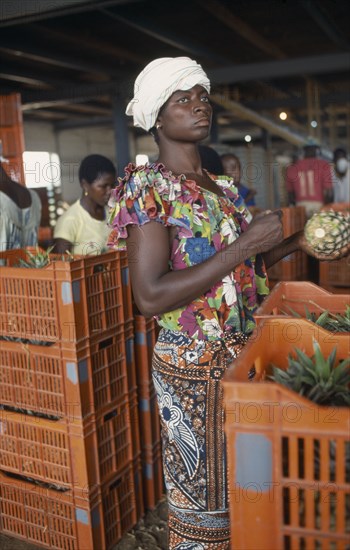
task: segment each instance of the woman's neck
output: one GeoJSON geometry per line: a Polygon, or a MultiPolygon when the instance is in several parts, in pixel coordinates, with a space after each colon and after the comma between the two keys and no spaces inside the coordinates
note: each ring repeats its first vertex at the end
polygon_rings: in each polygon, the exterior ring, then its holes
{"type": "Polygon", "coordinates": [[[196,174],[200,176],[203,175],[201,161],[197,146],[196,144],[183,144],[173,143],[171,147],[163,146],[160,143],[158,162],[164,164],[167,170],[171,171],[176,174],[196,174]]]}
{"type": "Polygon", "coordinates": [[[83,195],[80,200],[80,204],[89,214],[92,218],[99,220],[104,220],[105,218],[105,207],[103,206],[98,205],[97,203],[93,202],[87,197],[83,195]]]}

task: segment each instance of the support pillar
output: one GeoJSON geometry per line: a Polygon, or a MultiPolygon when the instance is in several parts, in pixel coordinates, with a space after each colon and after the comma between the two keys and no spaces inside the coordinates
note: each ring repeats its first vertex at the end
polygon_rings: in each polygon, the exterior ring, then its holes
{"type": "Polygon", "coordinates": [[[117,171],[118,176],[124,176],[124,168],[130,161],[129,133],[127,116],[125,114],[125,110],[126,104],[124,98],[123,98],[117,96],[113,98],[113,122],[116,152],[115,152],[117,171]]]}

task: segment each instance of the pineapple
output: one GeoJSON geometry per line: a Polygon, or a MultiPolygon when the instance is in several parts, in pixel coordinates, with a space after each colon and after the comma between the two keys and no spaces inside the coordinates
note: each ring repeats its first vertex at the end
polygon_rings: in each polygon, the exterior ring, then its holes
{"type": "Polygon", "coordinates": [[[36,247],[36,253],[32,254],[29,250],[26,250],[26,254],[29,260],[24,260],[20,259],[19,262],[18,267],[31,268],[42,268],[46,266],[50,263],[50,253],[54,247],[52,246],[46,251],[40,251],[39,247],[36,247]]]}
{"type": "Polygon", "coordinates": [[[34,255],[28,250],[25,251],[28,259],[26,260],[20,259],[16,267],[31,268],[43,268],[50,264],[53,261],[59,261],[57,260],[65,261],[70,261],[74,260],[74,256],[68,251],[66,251],[66,255],[62,255],[60,256],[56,255],[54,256],[50,255],[54,247],[53,246],[49,247],[46,251],[41,251],[37,245],[36,250],[34,255]]]}
{"type": "Polygon", "coordinates": [[[305,225],[304,234],[309,245],[315,252],[327,255],[339,250],[348,244],[350,239],[350,230],[349,215],[343,213],[330,210],[315,213],[305,225]]]}
{"type": "MultiPolygon", "coordinates": [[[[350,332],[350,305],[346,305],[344,314],[338,313],[334,314],[324,309],[319,315],[314,312],[310,312],[308,308],[305,305],[305,318],[328,331],[335,332],[350,332]]],[[[286,306],[289,312],[282,312],[287,314],[289,313],[298,318],[302,318],[303,316],[299,314],[290,307],[286,306]]],[[[319,305],[309,299],[308,303],[316,306],[321,309],[319,305]]]]}
{"type": "Polygon", "coordinates": [[[324,357],[317,341],[313,342],[314,354],[310,359],[302,350],[295,348],[296,358],[289,355],[288,360],[288,367],[285,371],[273,365],[273,373],[270,378],[318,404],[329,406],[350,406],[350,393],[349,389],[350,381],[350,359],[344,359],[335,366],[336,348],[334,348],[328,358],[324,357]]]}

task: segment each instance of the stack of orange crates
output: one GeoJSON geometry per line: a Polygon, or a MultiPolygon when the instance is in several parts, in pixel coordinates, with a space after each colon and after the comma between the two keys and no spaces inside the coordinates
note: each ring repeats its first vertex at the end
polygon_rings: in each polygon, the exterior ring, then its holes
{"type": "Polygon", "coordinates": [[[316,338],[325,357],[336,347],[336,362],[349,357],[349,334],[330,333],[303,319],[278,318],[272,317],[261,321],[241,353],[226,372],[223,381],[226,416],[225,426],[227,438],[228,470],[228,488],[230,499],[231,549],[277,550],[309,548],[328,548],[347,549],[349,542],[349,501],[350,497],[349,456],[350,408],[320,406],[283,386],[268,380],[272,363],[283,369],[287,368],[289,354],[295,354],[295,347],[301,348],[308,356],[314,355],[313,342],[316,338]]]}
{"type": "Polygon", "coordinates": [[[133,301],[132,295],[128,261],[126,252],[120,252],[122,287],[124,315],[125,338],[128,384],[128,389],[132,442],[133,457],[132,459],[134,475],[135,497],[137,512],[137,519],[140,519],[144,514],[143,477],[143,473],[141,452],[140,431],[138,404],[138,390],[137,386],[138,382],[136,366],[134,326],[133,301]]]}
{"type": "Polygon", "coordinates": [[[11,178],[20,183],[24,184],[25,180],[23,162],[22,156],[24,151],[24,138],[22,114],[20,94],[15,93],[0,96],[0,139],[2,143],[2,153],[9,163],[4,163],[3,167],[11,178]]]}
{"type": "MultiPolygon", "coordinates": [[[[301,251],[297,251],[287,256],[268,269],[268,274],[269,280],[274,281],[308,280],[308,276],[307,257],[305,253],[301,251]]],[[[286,238],[290,236],[294,233],[304,228],[306,221],[305,207],[285,207],[280,209],[283,214],[282,222],[283,226],[283,237],[286,238]]]]}
{"type": "Polygon", "coordinates": [[[307,312],[318,316],[326,310],[331,314],[338,314],[345,315],[347,305],[350,305],[350,292],[342,294],[334,294],[324,289],[313,283],[306,281],[291,281],[289,282],[279,282],[272,290],[259,307],[254,314],[255,321],[259,322],[263,319],[272,316],[277,316],[288,317],[292,319],[297,320],[299,316],[303,318],[307,318],[307,312]]]}
{"type": "Polygon", "coordinates": [[[162,463],[160,422],[157,401],[157,396],[153,385],[151,369],[152,369],[152,356],[157,337],[157,327],[156,322],[152,319],[147,319],[141,315],[134,315],[135,337],[135,350],[137,374],[137,383],[140,429],[141,451],[143,474],[143,481],[144,501],[146,509],[154,509],[164,493],[164,487],[162,463]]]}
{"type": "Polygon", "coordinates": [[[102,550],[111,548],[138,520],[135,499],[132,437],[129,404],[125,329],[120,257],[117,252],[67,261],[57,260],[40,269],[14,267],[19,259],[25,257],[25,251],[9,251],[1,254],[0,280],[0,402],[1,407],[0,456],[0,531],[43,546],[79,550],[102,550]]]}

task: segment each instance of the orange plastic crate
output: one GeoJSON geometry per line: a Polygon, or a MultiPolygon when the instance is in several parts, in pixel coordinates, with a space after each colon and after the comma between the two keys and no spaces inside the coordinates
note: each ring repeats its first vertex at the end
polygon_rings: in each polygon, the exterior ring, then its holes
{"type": "Polygon", "coordinates": [[[143,483],[143,473],[142,468],[141,453],[140,453],[134,457],[132,462],[133,466],[134,478],[135,498],[135,502],[137,514],[137,522],[144,516],[145,510],[144,502],[143,483]]]}
{"type": "Polygon", "coordinates": [[[92,415],[83,421],[71,421],[68,417],[59,422],[8,411],[0,411],[0,470],[9,472],[52,485],[63,490],[92,486],[103,483],[132,462],[132,450],[129,406],[128,401],[122,401],[96,418],[92,415]]]}
{"type": "Polygon", "coordinates": [[[310,282],[305,281],[301,282],[289,281],[291,282],[278,282],[256,311],[254,317],[258,322],[265,318],[269,318],[271,315],[276,316],[291,317],[289,318],[296,319],[291,310],[304,317],[306,316],[306,309],[311,313],[319,315],[325,310],[333,314],[344,314],[347,305],[350,305],[350,293],[346,294],[333,294],[318,286],[310,282]]]}
{"type": "Polygon", "coordinates": [[[141,428],[139,415],[137,389],[135,388],[129,392],[130,421],[131,433],[132,440],[133,458],[139,456],[141,449],[141,445],[140,432],[141,428]]]}
{"type": "Polygon", "coordinates": [[[266,376],[270,362],[286,369],[288,355],[298,346],[309,355],[313,354],[312,342],[316,337],[324,354],[328,355],[336,343],[338,360],[349,356],[349,340],[330,339],[328,332],[318,329],[303,320],[296,321],[289,319],[271,318],[262,320],[241,353],[228,369],[223,379],[228,461],[228,488],[230,497],[231,539],[231,549],[278,550],[296,550],[302,548],[330,548],[345,549],[349,541],[349,520],[350,474],[345,468],[349,455],[350,412],[348,408],[321,407],[278,384],[267,381],[266,376]],[[253,367],[257,373],[252,380],[248,379],[253,367]]]}
{"type": "Polygon", "coordinates": [[[141,446],[141,450],[151,448],[160,441],[161,426],[156,392],[152,380],[148,383],[143,383],[138,385],[138,395],[139,417],[140,434],[141,446]]]}
{"type": "Polygon", "coordinates": [[[126,353],[127,367],[129,390],[136,389],[137,385],[136,360],[135,340],[134,329],[134,321],[132,320],[126,322],[124,326],[125,328],[125,341],[126,353]]]}
{"type": "Polygon", "coordinates": [[[124,534],[135,525],[137,518],[134,497],[134,484],[132,467],[128,466],[125,470],[114,475],[113,479],[100,487],[95,487],[80,493],[76,491],[60,492],[30,483],[20,479],[13,479],[0,472],[0,532],[43,547],[72,550],[108,550],[118,543],[124,534]]]}
{"type": "Polygon", "coordinates": [[[161,442],[159,441],[152,447],[142,451],[141,455],[142,457],[143,485],[144,503],[146,509],[154,509],[157,505],[159,501],[165,493],[165,489],[163,473],[162,454],[161,442]]]}
{"type": "Polygon", "coordinates": [[[33,544],[50,548],[76,550],[102,550],[104,537],[103,526],[102,507],[97,498],[90,501],[84,498],[80,498],[71,492],[64,493],[45,488],[19,479],[13,479],[0,472],[0,532],[33,544]]]}
{"type": "MultiPolygon", "coordinates": [[[[305,253],[301,251],[297,251],[282,259],[267,270],[269,279],[282,281],[285,280],[302,280],[307,278],[308,267],[307,266],[307,257],[305,253]]],[[[305,207],[284,207],[280,209],[283,213],[282,222],[284,239],[290,236],[294,233],[304,228],[306,221],[305,207]]]]}
{"type": "Polygon", "coordinates": [[[132,321],[133,317],[133,302],[130,277],[128,262],[127,253],[123,251],[119,252],[120,258],[121,271],[122,289],[123,298],[124,316],[125,322],[132,321]]]}
{"type": "Polygon", "coordinates": [[[332,287],[350,287],[350,256],[345,257],[340,260],[327,262],[328,261],[323,261],[319,263],[319,282],[322,287],[332,290],[332,287]]]}
{"type": "Polygon", "coordinates": [[[24,250],[11,250],[0,254],[0,336],[32,341],[77,343],[104,332],[105,330],[119,327],[124,321],[123,315],[120,260],[117,252],[113,251],[97,256],[89,256],[71,261],[54,261],[44,268],[37,269],[14,267],[20,259],[27,258],[24,250]]]}
{"type": "Polygon", "coordinates": [[[141,382],[148,382],[151,378],[152,361],[153,351],[157,338],[158,330],[154,318],[148,319],[141,315],[134,315],[134,322],[135,346],[136,368],[138,384],[141,382]]]}
{"type": "MultiPolygon", "coordinates": [[[[104,530],[105,534],[105,548],[108,550],[114,546],[121,538],[126,533],[136,524],[138,518],[135,497],[134,474],[133,466],[131,463],[124,471],[115,476],[115,480],[103,485],[101,490],[103,507],[104,530]]],[[[101,543],[93,550],[104,550],[101,543]]]]}
{"type": "Polygon", "coordinates": [[[72,344],[65,347],[59,344],[48,346],[39,346],[17,342],[0,341],[0,404],[26,411],[57,417],[68,415],[72,418],[81,418],[93,412],[97,413],[108,405],[125,397],[128,391],[126,353],[123,333],[117,334],[112,330],[99,337],[94,338],[79,350],[72,344]]]}
{"type": "Polygon", "coordinates": [[[307,258],[305,253],[301,251],[297,251],[287,256],[272,266],[267,270],[268,278],[271,280],[285,281],[299,280],[303,280],[307,279],[308,271],[307,262],[307,258]]]}

